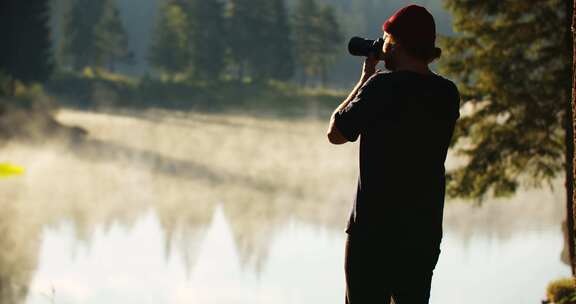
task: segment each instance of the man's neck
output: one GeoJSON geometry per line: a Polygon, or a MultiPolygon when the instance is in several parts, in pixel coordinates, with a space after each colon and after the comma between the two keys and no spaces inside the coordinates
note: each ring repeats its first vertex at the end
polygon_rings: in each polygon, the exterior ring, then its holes
{"type": "Polygon", "coordinates": [[[434,73],[429,69],[429,68],[427,64],[420,63],[420,62],[409,61],[405,61],[403,62],[399,62],[395,70],[396,71],[410,71],[425,75],[432,74],[434,73]]]}

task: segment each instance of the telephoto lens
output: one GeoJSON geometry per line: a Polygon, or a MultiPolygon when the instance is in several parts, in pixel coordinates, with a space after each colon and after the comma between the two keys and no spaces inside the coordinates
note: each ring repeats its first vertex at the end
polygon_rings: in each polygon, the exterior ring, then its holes
{"type": "Polygon", "coordinates": [[[384,42],[383,38],[379,38],[378,40],[373,40],[367,39],[360,37],[354,37],[349,40],[348,46],[348,50],[351,55],[356,56],[362,56],[367,57],[371,54],[375,54],[381,57],[382,49],[384,42]]]}

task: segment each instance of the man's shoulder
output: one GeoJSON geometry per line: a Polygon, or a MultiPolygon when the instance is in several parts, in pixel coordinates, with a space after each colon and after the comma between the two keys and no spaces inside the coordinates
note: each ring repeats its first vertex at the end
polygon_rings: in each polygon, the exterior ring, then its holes
{"type": "Polygon", "coordinates": [[[365,83],[362,89],[371,91],[376,90],[382,89],[382,87],[388,85],[390,82],[392,75],[391,77],[392,72],[377,72],[371,76],[365,83]]]}
{"type": "Polygon", "coordinates": [[[459,100],[459,94],[460,96],[459,90],[455,82],[441,75],[437,74],[436,74],[440,80],[444,85],[448,94],[459,100]]]}
{"type": "Polygon", "coordinates": [[[389,80],[393,79],[394,77],[393,72],[387,71],[381,71],[377,72],[370,77],[369,81],[378,82],[389,80]]]}
{"type": "Polygon", "coordinates": [[[430,75],[422,77],[423,76],[413,73],[398,71],[381,71],[372,75],[364,85],[363,90],[371,91],[378,91],[385,90],[390,94],[395,92],[399,92],[405,93],[407,89],[413,90],[415,86],[429,87],[430,86],[436,87],[439,91],[452,96],[459,96],[459,91],[457,85],[451,80],[439,74],[434,73],[430,75]]]}
{"type": "Polygon", "coordinates": [[[446,83],[446,86],[452,89],[457,91],[458,90],[457,86],[454,81],[443,76],[439,74],[436,74],[439,79],[445,83],[446,83]]]}

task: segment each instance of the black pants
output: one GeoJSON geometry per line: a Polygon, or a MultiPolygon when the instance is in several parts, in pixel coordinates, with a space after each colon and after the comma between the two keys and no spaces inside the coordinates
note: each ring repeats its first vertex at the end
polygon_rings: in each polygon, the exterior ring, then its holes
{"type": "Polygon", "coordinates": [[[383,239],[382,237],[366,236],[354,234],[348,236],[346,244],[345,266],[346,282],[346,304],[389,304],[392,296],[396,304],[425,304],[429,303],[432,275],[440,253],[439,245],[422,245],[427,242],[383,239]]]}

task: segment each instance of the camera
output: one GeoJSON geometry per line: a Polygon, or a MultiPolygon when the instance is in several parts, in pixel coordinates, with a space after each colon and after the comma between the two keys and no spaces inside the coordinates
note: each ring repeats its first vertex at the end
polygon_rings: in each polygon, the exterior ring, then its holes
{"type": "Polygon", "coordinates": [[[383,38],[378,38],[380,39],[374,40],[367,39],[360,37],[354,37],[349,40],[348,46],[348,50],[351,55],[356,56],[362,56],[367,57],[371,54],[375,54],[379,58],[383,58],[382,49],[384,42],[383,38]]]}

